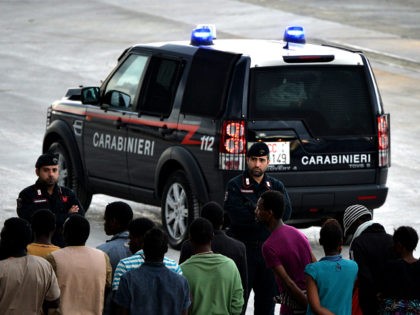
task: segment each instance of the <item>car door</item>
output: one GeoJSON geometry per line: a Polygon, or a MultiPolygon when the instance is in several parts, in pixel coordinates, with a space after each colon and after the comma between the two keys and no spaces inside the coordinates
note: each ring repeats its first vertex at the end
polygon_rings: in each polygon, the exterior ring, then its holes
{"type": "Polygon", "coordinates": [[[84,131],[85,129],[84,147],[86,159],[86,164],[90,177],[98,180],[111,181],[114,183],[129,184],[129,180],[127,166],[127,153],[130,149],[131,143],[127,135],[127,123],[133,115],[134,105],[137,100],[137,96],[149,57],[144,55],[129,54],[117,67],[105,82],[101,89],[101,104],[97,106],[88,106],[84,131]]]}
{"type": "Polygon", "coordinates": [[[145,76],[138,100],[137,117],[133,117],[128,125],[128,139],[133,142],[133,147],[129,150],[127,155],[128,163],[128,171],[133,192],[138,188],[150,190],[154,188],[156,165],[163,151],[170,146],[178,143],[177,136],[177,128],[178,112],[173,107],[178,90],[178,86],[183,70],[183,63],[182,59],[169,56],[164,56],[159,54],[151,57],[145,76]]]}

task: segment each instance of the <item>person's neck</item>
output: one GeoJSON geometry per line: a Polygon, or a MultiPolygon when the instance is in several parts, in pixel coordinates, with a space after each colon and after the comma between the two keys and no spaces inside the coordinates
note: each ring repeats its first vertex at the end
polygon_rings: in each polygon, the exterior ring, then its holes
{"type": "Polygon", "coordinates": [[[161,264],[163,263],[163,259],[165,258],[161,257],[163,258],[148,259],[145,255],[144,261],[145,259],[145,262],[153,264],[161,264]]]}
{"type": "Polygon", "coordinates": [[[79,247],[86,246],[86,243],[79,244],[75,243],[68,243],[67,242],[66,247],[69,246],[79,247]]]}
{"type": "Polygon", "coordinates": [[[49,235],[39,235],[34,237],[34,243],[49,245],[52,245],[51,238],[51,236],[49,235]]]}
{"type": "Polygon", "coordinates": [[[45,189],[46,192],[50,195],[52,195],[54,191],[55,185],[56,184],[52,185],[49,185],[44,182],[43,182],[39,180],[39,182],[42,188],[45,189]]]}
{"type": "Polygon", "coordinates": [[[403,251],[405,252],[401,253],[401,258],[408,263],[413,263],[417,261],[419,259],[417,259],[413,256],[413,252],[403,251]]]}
{"type": "Polygon", "coordinates": [[[201,254],[208,253],[212,253],[211,244],[199,245],[195,245],[194,243],[193,248],[194,255],[195,254],[201,254]]]}
{"type": "Polygon", "coordinates": [[[336,250],[333,250],[325,251],[325,256],[336,256],[341,254],[341,248],[340,248],[336,250]]]}
{"type": "Polygon", "coordinates": [[[118,229],[114,231],[113,231],[111,235],[113,236],[118,235],[124,232],[128,231],[128,229],[121,228],[123,229],[118,229]]]}
{"type": "Polygon", "coordinates": [[[259,184],[261,183],[264,177],[264,174],[258,177],[254,176],[251,175],[252,178],[259,184]]]}
{"type": "Polygon", "coordinates": [[[279,227],[283,226],[284,225],[286,224],[281,220],[283,219],[276,220],[278,219],[273,219],[269,222],[268,227],[268,228],[271,232],[273,231],[279,227]]]}
{"type": "Polygon", "coordinates": [[[27,256],[27,253],[26,249],[22,249],[18,250],[13,250],[9,252],[7,256],[9,257],[13,257],[17,258],[27,256]]]}

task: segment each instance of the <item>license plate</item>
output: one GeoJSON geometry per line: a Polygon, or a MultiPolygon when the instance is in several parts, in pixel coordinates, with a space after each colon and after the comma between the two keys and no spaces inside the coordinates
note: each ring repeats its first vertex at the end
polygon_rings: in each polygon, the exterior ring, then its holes
{"type": "Polygon", "coordinates": [[[286,164],[290,164],[290,142],[266,142],[269,148],[270,152],[270,164],[273,165],[286,164]]]}

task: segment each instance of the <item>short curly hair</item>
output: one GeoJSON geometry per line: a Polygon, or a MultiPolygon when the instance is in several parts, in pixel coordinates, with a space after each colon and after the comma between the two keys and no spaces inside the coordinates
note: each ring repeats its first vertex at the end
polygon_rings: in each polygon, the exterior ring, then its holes
{"type": "Polygon", "coordinates": [[[325,251],[331,251],[336,249],[343,244],[343,233],[340,223],[335,219],[329,219],[324,222],[321,228],[320,233],[320,243],[324,248],[325,251]]]}
{"type": "Polygon", "coordinates": [[[272,211],[273,215],[276,219],[279,219],[283,217],[284,209],[284,198],[282,193],[278,191],[273,190],[269,190],[264,192],[261,196],[263,208],[267,211],[270,210],[272,211]]]}
{"type": "Polygon", "coordinates": [[[419,238],[417,233],[415,229],[409,226],[401,226],[395,230],[393,235],[393,239],[394,243],[400,243],[403,247],[409,251],[413,251],[416,249],[418,242],[419,238]]]}

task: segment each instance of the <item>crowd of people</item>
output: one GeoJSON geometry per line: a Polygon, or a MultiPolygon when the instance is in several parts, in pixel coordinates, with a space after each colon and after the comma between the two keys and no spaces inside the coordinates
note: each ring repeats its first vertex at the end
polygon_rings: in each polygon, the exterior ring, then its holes
{"type": "Polygon", "coordinates": [[[96,248],[85,245],[90,233],[90,224],[84,216],[84,210],[71,190],[57,184],[59,173],[58,156],[48,153],[41,155],[35,164],[37,182],[21,191],[17,200],[17,216],[6,220],[0,234],[0,314],[33,314],[94,315],[131,314],[178,315],[245,314],[250,293],[254,291],[254,315],[273,315],[276,303],[281,304],[280,315],[307,314],[365,315],[384,314],[420,314],[420,261],[412,255],[418,243],[418,233],[410,226],[400,226],[390,236],[381,224],[373,220],[372,211],[358,204],[346,207],[342,223],[330,217],[321,225],[319,241],[326,255],[317,261],[307,237],[301,231],[287,223],[293,210],[285,185],[265,173],[269,163],[269,148],[264,142],[257,142],[247,152],[247,169],[228,183],[224,206],[212,201],[203,205],[199,216],[189,225],[189,239],[183,243],[178,262],[165,256],[168,250],[168,235],[148,218],[133,218],[133,211],[127,203],[120,201],[107,204],[104,214],[104,231],[111,238],[96,248]],[[348,259],[342,257],[342,247],[346,240],[350,242],[348,259]]]}

